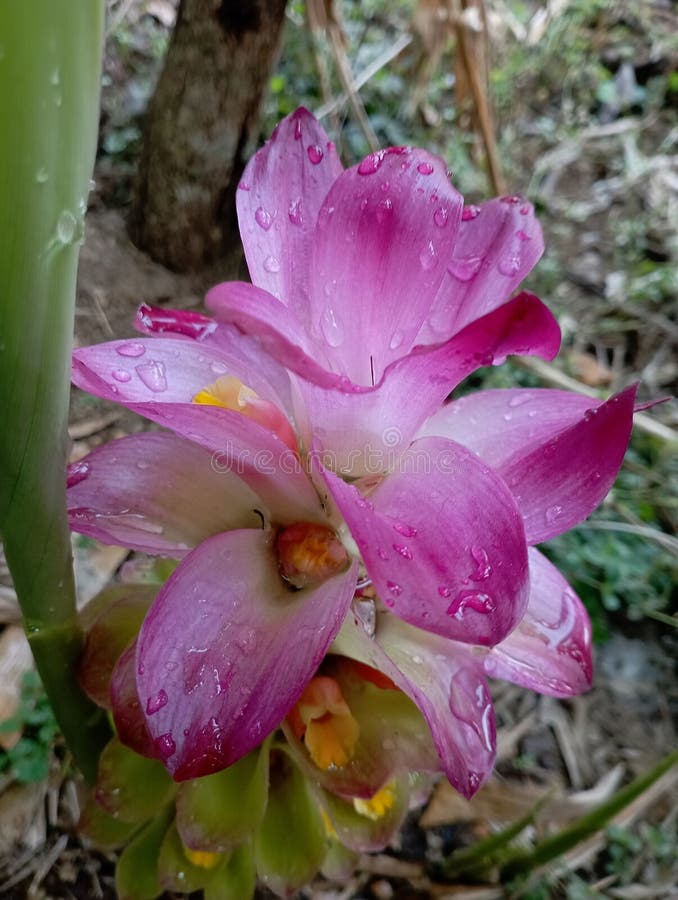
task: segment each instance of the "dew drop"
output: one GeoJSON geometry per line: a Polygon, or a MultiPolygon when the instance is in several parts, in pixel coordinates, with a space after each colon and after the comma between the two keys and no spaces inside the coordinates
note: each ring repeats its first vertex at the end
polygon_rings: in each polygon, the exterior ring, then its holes
{"type": "Polygon", "coordinates": [[[77,225],[77,221],[72,212],[68,210],[64,210],[60,215],[57,224],[57,237],[60,242],[64,244],[70,244],[74,239],[76,235],[77,225]]]}
{"type": "Polygon", "coordinates": [[[148,389],[156,393],[164,392],[167,388],[166,369],[165,365],[162,361],[152,360],[146,363],[136,366],[135,369],[140,379],[148,389]]]}
{"type": "Polygon", "coordinates": [[[522,406],[528,402],[533,398],[533,394],[529,392],[521,392],[511,397],[507,405],[511,408],[516,408],[522,406]]]}
{"type": "Polygon", "coordinates": [[[316,144],[317,145],[310,145],[307,149],[307,154],[310,161],[313,165],[318,165],[322,160],[324,156],[324,152],[320,146],[316,144]]]}
{"type": "Polygon", "coordinates": [[[223,375],[228,373],[228,367],[224,363],[217,361],[211,361],[209,365],[210,370],[217,376],[223,375]]]}
{"type": "Polygon", "coordinates": [[[379,201],[376,208],[376,219],[379,224],[382,224],[391,217],[393,210],[393,204],[392,199],[386,198],[379,201]]]}
{"type": "Polygon", "coordinates": [[[463,208],[461,218],[464,222],[473,220],[479,215],[480,211],[480,207],[474,205],[470,205],[463,208]]]}
{"type": "Polygon", "coordinates": [[[398,584],[392,581],[387,581],[386,584],[387,588],[392,595],[397,597],[401,595],[402,591],[402,587],[398,584]]]}
{"type": "Polygon", "coordinates": [[[516,236],[520,241],[525,242],[529,241],[532,239],[531,235],[526,232],[522,229],[520,229],[516,232],[516,236]]]}
{"type": "Polygon", "coordinates": [[[531,210],[531,206],[528,204],[524,204],[520,209],[520,214],[524,216],[529,214],[531,210]]]}
{"type": "Polygon", "coordinates": [[[435,225],[441,228],[445,227],[447,223],[449,216],[448,208],[440,207],[435,210],[433,217],[435,225]]]}
{"type": "Polygon", "coordinates": [[[473,279],[479,270],[481,263],[480,257],[474,256],[460,259],[453,259],[448,266],[448,272],[459,281],[465,283],[473,279]]]}
{"type": "Polygon", "coordinates": [[[273,221],[273,217],[269,211],[262,206],[259,206],[255,212],[255,220],[260,227],[265,231],[269,230],[273,221]]]}
{"type": "Polygon", "coordinates": [[[131,376],[129,372],[123,369],[117,369],[113,370],[111,374],[114,380],[118,381],[120,383],[126,383],[131,380],[131,376]]]}
{"type": "Polygon", "coordinates": [[[380,547],[377,551],[379,558],[383,560],[383,561],[387,561],[389,559],[389,555],[388,553],[384,548],[380,547]]]}
{"type": "Polygon", "coordinates": [[[76,463],[69,467],[67,479],[67,487],[70,488],[84,481],[88,476],[90,471],[90,467],[88,463],[84,461],[76,463]]]}
{"type": "Polygon", "coordinates": [[[344,331],[342,326],[336,316],[334,311],[331,307],[327,307],[321,317],[320,326],[322,334],[328,344],[332,347],[338,347],[343,343],[344,337],[344,331]]]}
{"type": "Polygon", "coordinates": [[[420,266],[426,271],[430,271],[437,263],[437,251],[432,241],[429,241],[422,249],[419,255],[420,266]]]}
{"type": "Polygon", "coordinates": [[[168,700],[168,695],[162,688],[156,694],[149,697],[146,704],[146,712],[149,716],[155,714],[167,704],[168,700]]]}
{"type": "Polygon", "coordinates": [[[58,86],[60,83],[60,72],[58,68],[53,71],[53,72],[50,78],[50,83],[54,86],[58,86]]]}
{"type": "Polygon", "coordinates": [[[500,202],[510,205],[516,205],[522,202],[523,198],[518,195],[508,195],[500,198],[500,202]]]}
{"type": "Polygon", "coordinates": [[[296,199],[291,201],[288,210],[288,217],[290,222],[295,225],[301,225],[303,221],[301,206],[301,198],[296,199]]]}
{"type": "Polygon", "coordinates": [[[422,162],[418,164],[417,169],[418,172],[423,175],[428,175],[432,174],[434,170],[432,165],[427,162],[422,162]]]}
{"type": "Polygon", "coordinates": [[[405,523],[394,523],[394,530],[405,537],[415,537],[418,533],[416,528],[405,523]]]}
{"type": "Polygon", "coordinates": [[[506,276],[513,276],[519,271],[521,263],[519,249],[515,247],[504,256],[500,260],[497,267],[500,273],[506,276]]]}
{"type": "Polygon", "coordinates": [[[388,181],[384,181],[381,185],[381,191],[385,193],[385,192],[389,190],[390,186],[390,182],[388,181]]]}
{"type": "Polygon", "coordinates": [[[391,350],[396,350],[402,346],[405,337],[404,332],[400,330],[396,330],[393,334],[389,346],[391,350]]]}
{"type": "Polygon", "coordinates": [[[176,744],[170,731],[155,739],[154,745],[160,757],[164,761],[171,757],[176,751],[176,744]]]}
{"type": "Polygon", "coordinates": [[[246,182],[244,181],[240,181],[238,185],[238,189],[247,192],[251,190],[250,185],[246,182]]]}
{"type": "Polygon", "coordinates": [[[439,585],[437,589],[439,594],[443,598],[449,598],[452,593],[451,589],[445,585],[439,585]]]}
{"type": "Polygon", "coordinates": [[[36,173],[35,177],[35,181],[40,184],[45,184],[48,180],[48,173],[45,167],[41,167],[36,173]]]}
{"type": "Polygon", "coordinates": [[[563,507],[559,505],[553,505],[548,507],[545,513],[545,519],[547,524],[553,524],[562,516],[563,512],[563,507]]]}
{"type": "Polygon", "coordinates": [[[495,610],[496,604],[488,594],[480,592],[464,590],[458,593],[446,611],[448,615],[460,620],[463,618],[467,609],[483,614],[488,614],[495,610]]]}
{"type": "Polygon", "coordinates": [[[301,120],[297,119],[295,122],[294,131],[294,140],[300,140],[302,136],[302,127],[301,120]]]}
{"type": "Polygon", "coordinates": [[[474,565],[474,569],[470,577],[474,581],[481,581],[486,579],[492,574],[492,569],[487,552],[483,547],[476,545],[471,547],[471,554],[474,565]]]}
{"type": "Polygon", "coordinates": [[[136,341],[128,341],[121,344],[116,347],[116,351],[120,356],[133,358],[137,358],[143,355],[146,351],[145,345],[136,341]]]}
{"type": "Polygon", "coordinates": [[[263,266],[266,271],[270,273],[276,273],[280,272],[280,263],[276,256],[271,255],[266,257],[264,261],[263,266]]]}
{"type": "Polygon", "coordinates": [[[393,544],[393,549],[402,557],[407,560],[412,560],[412,553],[408,547],[404,545],[393,544]]]}
{"type": "Polygon", "coordinates": [[[357,171],[359,175],[364,176],[374,174],[381,167],[384,157],[384,151],[377,151],[366,156],[359,165],[357,171]]]}

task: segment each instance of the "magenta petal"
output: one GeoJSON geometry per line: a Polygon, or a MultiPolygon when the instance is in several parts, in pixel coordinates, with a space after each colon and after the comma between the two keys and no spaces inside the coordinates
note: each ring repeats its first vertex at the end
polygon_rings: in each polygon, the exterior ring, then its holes
{"type": "Polygon", "coordinates": [[[301,108],[279,123],[271,139],[251,160],[245,170],[236,197],[240,230],[252,283],[287,301],[294,300],[295,307],[305,312],[308,308],[308,279],[311,247],[319,210],[331,186],[343,170],[335,149],[322,127],[307,110],[301,108]]]}
{"type": "Polygon", "coordinates": [[[354,592],[356,577],[355,563],[346,573],[330,579],[314,590],[291,591],[279,576],[271,531],[235,531],[210,538],[188,556],[169,579],[149,613],[140,632],[137,654],[137,686],[157,753],[177,781],[220,771],[256,746],[285,717],[308,683],[341,625],[354,592]]]}
{"type": "Polygon", "coordinates": [[[419,347],[387,368],[382,381],[372,392],[356,394],[329,392],[308,384],[300,384],[313,434],[318,445],[334,454],[332,469],[356,477],[391,467],[401,450],[407,447],[421,426],[431,433],[425,421],[437,411],[448,395],[462,380],[481,366],[501,361],[509,354],[518,353],[552,359],[560,347],[560,330],[553,316],[535,295],[522,293],[495,311],[471,324],[445,344],[432,347],[419,347]],[[405,397],[416,397],[416,402],[402,402],[405,397]]]}
{"type": "Polygon", "coordinates": [[[175,309],[163,307],[155,307],[143,302],[137,311],[134,324],[137,330],[148,335],[155,335],[167,333],[180,335],[199,340],[204,340],[217,329],[217,323],[209,317],[194,310],[175,309]]]}
{"type": "Polygon", "coordinates": [[[143,756],[154,758],[158,755],[152,741],[138,697],[136,681],[135,664],[137,645],[135,640],[119,658],[111,677],[110,695],[117,735],[121,742],[143,756]]]}
{"type": "Polygon", "coordinates": [[[600,405],[593,405],[578,421],[537,446],[529,446],[524,452],[518,451],[498,468],[499,473],[510,487],[523,516],[528,543],[537,544],[571,528],[589,515],[602,501],[610,489],[619,470],[630,438],[636,386],[628,388],[600,405]]]}
{"type": "Polygon", "coordinates": [[[494,712],[486,680],[479,662],[475,660],[470,649],[440,637],[417,630],[386,612],[378,617],[374,639],[368,638],[362,627],[349,616],[334,645],[339,652],[372,666],[387,675],[419,707],[430,729],[445,774],[456,789],[466,797],[471,797],[488,778],[494,763],[496,747],[496,733],[494,712]]]}
{"type": "Polygon", "coordinates": [[[316,329],[336,364],[333,368],[348,375],[354,382],[368,386],[379,380],[386,366],[409,350],[429,310],[445,274],[445,261],[451,256],[460,221],[462,198],[448,181],[444,161],[424,151],[392,148],[373,154],[357,166],[342,173],[331,188],[319,213],[311,270],[312,328],[316,329]]]}
{"type": "Polygon", "coordinates": [[[493,199],[477,207],[470,207],[465,210],[452,256],[446,260],[446,273],[425,326],[418,339],[423,343],[432,343],[448,337],[478,318],[487,314],[504,303],[531,270],[543,253],[544,245],[542,233],[531,204],[519,197],[493,199]]]}
{"type": "Polygon", "coordinates": [[[579,421],[585,412],[596,403],[588,397],[568,391],[531,389],[504,389],[479,391],[462,397],[446,404],[433,414],[422,429],[420,434],[442,436],[458,442],[472,450],[491,467],[499,467],[508,462],[516,452],[523,453],[548,441],[558,433],[579,421]]]}
{"type": "Polygon", "coordinates": [[[530,576],[530,593],[527,611],[521,623],[505,640],[490,650],[484,660],[485,672],[490,676],[510,681],[540,693],[563,697],[579,694],[590,687],[592,678],[591,629],[588,615],[582,603],[556,568],[534,548],[529,549],[530,576]]]}
{"type": "Polygon", "coordinates": [[[500,642],[519,622],[527,603],[528,585],[527,551],[521,517],[503,481],[465,448],[442,439],[418,439],[399,459],[397,470],[386,477],[366,499],[360,492],[331,473],[318,469],[352,533],[380,599],[399,617],[419,627],[465,643],[491,645],[500,642]]]}
{"type": "Polygon", "coordinates": [[[178,557],[210,535],[234,528],[261,528],[261,517],[269,518],[257,496],[234,472],[220,471],[213,465],[212,454],[197,445],[167,433],[146,432],[125,437],[98,447],[84,459],[70,467],[67,498],[70,528],[105,543],[118,544],[143,552],[178,557]]]}

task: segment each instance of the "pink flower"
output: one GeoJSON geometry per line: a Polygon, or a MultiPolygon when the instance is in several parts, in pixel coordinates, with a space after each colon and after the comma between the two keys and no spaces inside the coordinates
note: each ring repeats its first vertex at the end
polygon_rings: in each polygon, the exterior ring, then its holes
{"type": "Polygon", "coordinates": [[[239,221],[253,284],[227,283],[213,289],[206,300],[215,317],[142,307],[137,324],[148,337],[85,348],[74,353],[74,381],[80,387],[129,407],[175,432],[137,434],[99,448],[70,471],[69,505],[72,528],[99,539],[181,559],[113,674],[113,707],[122,740],[159,757],[178,780],[214,772],[242,757],[285,719],[328,651],[337,650],[383,671],[423,711],[445,773],[460,791],[470,796],[490,773],[494,755],[494,719],[485,675],[499,676],[560,697],[583,690],[590,681],[590,635],[585,610],[562,578],[533,546],[583,520],[607,494],[621,462],[631,429],[632,389],[603,404],[558,391],[486,391],[445,405],[446,398],[470,372],[517,352],[552,358],[559,348],[559,327],[538,299],[528,293],[508,298],[543,250],[541,234],[530,204],[510,197],[465,210],[438,157],[402,147],[380,152],[344,172],[322,128],[302,109],[282,123],[246,169],[238,194],[239,221]],[[378,595],[375,633],[352,602],[359,579],[369,578],[378,595]]]}

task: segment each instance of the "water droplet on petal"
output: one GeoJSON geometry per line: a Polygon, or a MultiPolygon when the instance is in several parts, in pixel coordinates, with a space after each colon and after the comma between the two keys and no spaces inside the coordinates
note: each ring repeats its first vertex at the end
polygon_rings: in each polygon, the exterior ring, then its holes
{"type": "Polygon", "coordinates": [[[511,397],[507,405],[512,408],[516,408],[521,406],[533,399],[533,394],[529,392],[521,392],[511,397]]]}
{"type": "Polygon", "coordinates": [[[415,537],[418,533],[416,528],[405,523],[395,523],[393,527],[395,531],[402,535],[406,537],[415,537]]]}
{"type": "Polygon", "coordinates": [[[519,211],[521,215],[527,215],[529,214],[531,210],[531,206],[528,204],[526,204],[521,207],[519,211]]]}
{"type": "Polygon", "coordinates": [[[402,587],[398,584],[392,581],[387,581],[386,584],[387,588],[391,594],[397,597],[401,595],[402,591],[402,587]]]}
{"type": "Polygon", "coordinates": [[[510,205],[516,205],[523,202],[523,198],[518,195],[508,195],[500,198],[500,202],[510,205]]]}
{"type": "Polygon", "coordinates": [[[387,561],[389,559],[389,555],[388,553],[384,548],[380,547],[377,551],[379,558],[383,560],[383,561],[387,561]]]}
{"type": "Polygon", "coordinates": [[[474,205],[470,205],[463,208],[461,218],[464,222],[473,220],[479,215],[480,211],[480,207],[474,205]]]}
{"type": "Polygon", "coordinates": [[[564,510],[562,506],[558,505],[553,505],[548,507],[545,513],[545,517],[546,523],[550,525],[555,523],[562,515],[564,510]]]}
{"type": "Polygon", "coordinates": [[[313,165],[319,164],[322,160],[324,156],[324,152],[320,146],[316,144],[317,145],[310,145],[307,149],[307,154],[310,161],[313,165]]]}
{"type": "Polygon", "coordinates": [[[158,693],[149,697],[146,704],[146,712],[149,716],[156,713],[168,703],[168,695],[162,688],[158,693]]]}
{"type": "Polygon", "coordinates": [[[301,225],[303,221],[301,206],[301,198],[296,199],[291,201],[288,210],[288,216],[291,223],[295,225],[301,225]]]}
{"type": "Polygon", "coordinates": [[[302,127],[301,120],[299,119],[295,120],[294,132],[294,136],[295,140],[300,140],[302,136],[302,127]]]}
{"type": "Polygon", "coordinates": [[[396,330],[393,335],[390,342],[389,346],[391,350],[396,350],[401,347],[404,341],[404,332],[400,330],[396,330]]]}
{"type": "Polygon", "coordinates": [[[276,256],[270,255],[264,261],[263,266],[265,270],[270,273],[276,273],[280,272],[280,263],[276,256]]]}
{"type": "Polygon", "coordinates": [[[172,736],[171,731],[160,736],[154,741],[154,745],[161,759],[164,761],[168,759],[176,752],[176,744],[172,736]]]}
{"type": "Polygon", "coordinates": [[[435,211],[433,216],[434,222],[438,227],[442,228],[446,226],[449,217],[449,213],[447,208],[443,207],[438,207],[435,211]]]}
{"type": "Polygon", "coordinates": [[[479,270],[482,260],[476,256],[459,259],[453,259],[448,266],[448,272],[459,281],[464,283],[472,280],[479,270]]]}
{"type": "Polygon", "coordinates": [[[238,189],[246,192],[250,190],[250,186],[247,182],[243,181],[239,181],[241,182],[238,185],[238,189]]]}
{"type": "Polygon", "coordinates": [[[488,614],[492,612],[496,609],[496,604],[488,594],[480,592],[464,590],[458,593],[446,611],[448,615],[460,620],[464,617],[465,612],[469,609],[482,614],[488,614]]]}
{"type": "Polygon", "coordinates": [[[68,470],[67,483],[67,487],[70,488],[85,480],[88,476],[90,471],[90,467],[88,463],[84,461],[80,461],[70,466],[68,470]]]}
{"type": "Polygon", "coordinates": [[[417,169],[418,172],[423,175],[428,175],[432,174],[434,170],[432,165],[427,162],[422,162],[418,164],[417,169]]]}
{"type": "Polygon", "coordinates": [[[390,186],[390,182],[389,181],[385,181],[380,185],[382,192],[385,192],[389,190],[390,186]]]}
{"type": "Polygon", "coordinates": [[[449,598],[452,593],[451,589],[445,585],[439,585],[437,589],[439,594],[443,598],[449,598]]]}
{"type": "Polygon", "coordinates": [[[217,376],[227,374],[229,370],[227,365],[219,361],[214,360],[210,362],[209,367],[212,372],[217,376]]]}
{"type": "Polygon", "coordinates": [[[430,271],[437,263],[437,251],[432,241],[429,241],[422,249],[419,256],[421,267],[426,271],[430,271]]]}
{"type": "Polygon", "coordinates": [[[377,151],[370,154],[362,160],[357,169],[358,174],[362,176],[374,174],[381,167],[384,157],[384,151],[377,151]]]}
{"type": "Polygon", "coordinates": [[[470,576],[473,581],[481,581],[486,579],[492,574],[492,569],[487,552],[483,547],[476,545],[471,547],[471,554],[474,564],[474,569],[470,576]]]}
{"type": "Polygon", "coordinates": [[[259,206],[255,212],[255,220],[260,227],[265,231],[269,230],[273,221],[273,217],[269,211],[262,206],[259,206]]]}
{"type": "Polygon", "coordinates": [[[522,229],[519,229],[516,233],[516,237],[521,241],[526,242],[532,239],[531,235],[526,232],[522,229]]]}
{"type": "Polygon", "coordinates": [[[137,374],[146,387],[150,390],[156,393],[161,393],[167,389],[166,369],[165,365],[162,361],[152,360],[147,363],[142,364],[135,367],[137,374]]]}
{"type": "Polygon", "coordinates": [[[393,204],[390,198],[386,198],[379,201],[376,210],[376,219],[379,224],[382,224],[391,217],[393,210],[393,204]]]}
{"type": "Polygon", "coordinates": [[[510,277],[514,275],[519,271],[521,263],[521,258],[520,251],[518,246],[515,246],[499,259],[497,268],[502,274],[510,277]]]}
{"type": "Polygon", "coordinates": [[[328,344],[332,347],[338,347],[343,343],[344,337],[344,330],[333,309],[329,307],[327,307],[321,317],[320,326],[322,334],[328,344]]]}
{"type": "Polygon", "coordinates": [[[393,549],[402,557],[407,560],[412,560],[412,553],[408,547],[404,545],[393,544],[393,549]]]}
{"type": "Polygon", "coordinates": [[[128,341],[117,346],[116,351],[120,356],[133,358],[137,358],[141,356],[146,352],[146,348],[144,344],[136,341],[128,341]]]}
{"type": "Polygon", "coordinates": [[[121,383],[126,383],[131,380],[131,376],[129,372],[123,369],[117,369],[112,371],[111,376],[112,374],[113,379],[121,383]]]}

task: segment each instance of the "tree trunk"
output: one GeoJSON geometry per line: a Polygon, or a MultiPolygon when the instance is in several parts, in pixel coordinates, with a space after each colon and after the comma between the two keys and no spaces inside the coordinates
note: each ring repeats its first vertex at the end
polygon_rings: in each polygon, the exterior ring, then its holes
{"type": "Polygon", "coordinates": [[[234,198],[236,186],[257,131],[260,103],[277,56],[283,25],[286,0],[181,0],[177,21],[162,74],[150,105],[135,197],[129,227],[135,242],[156,260],[177,271],[200,269],[222,255],[237,235],[234,198]]]}

